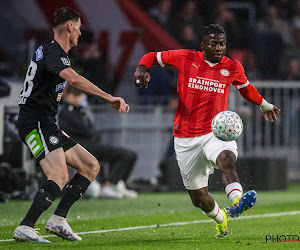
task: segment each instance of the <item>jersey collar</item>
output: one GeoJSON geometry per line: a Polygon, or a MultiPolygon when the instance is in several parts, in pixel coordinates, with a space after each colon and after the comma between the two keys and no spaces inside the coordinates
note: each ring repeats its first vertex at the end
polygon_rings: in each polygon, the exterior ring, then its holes
{"type": "Polygon", "coordinates": [[[226,59],[224,55],[219,63],[212,63],[204,59],[203,52],[202,50],[202,52],[198,51],[198,54],[201,60],[205,61],[210,67],[213,67],[219,64],[225,63],[224,62],[226,59]]]}
{"type": "Polygon", "coordinates": [[[62,47],[60,45],[55,39],[51,39],[53,40],[50,40],[50,43],[55,45],[56,46],[62,51],[63,51],[63,53],[67,56],[68,56],[68,52],[67,54],[62,47]]]}

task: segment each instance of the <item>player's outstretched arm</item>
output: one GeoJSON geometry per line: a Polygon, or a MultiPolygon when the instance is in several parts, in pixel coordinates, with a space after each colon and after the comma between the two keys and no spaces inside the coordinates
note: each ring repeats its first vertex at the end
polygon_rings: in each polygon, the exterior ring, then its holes
{"type": "Polygon", "coordinates": [[[277,116],[281,110],[276,106],[267,102],[264,98],[259,106],[262,112],[263,112],[264,118],[267,122],[268,121],[274,122],[274,120],[277,120],[277,116]]]}
{"type": "Polygon", "coordinates": [[[150,73],[146,71],[146,66],[144,65],[139,65],[136,70],[134,74],[134,84],[138,87],[142,88],[144,85],[147,89],[148,88],[148,84],[151,78],[150,73]]]}
{"type": "Polygon", "coordinates": [[[79,89],[88,94],[96,96],[102,99],[111,104],[112,107],[118,110],[122,113],[127,113],[129,110],[129,105],[125,102],[123,98],[119,97],[115,97],[103,91],[88,80],[82,76],[76,73],[73,69],[69,68],[66,68],[59,73],[59,76],[75,87],[79,89]]]}
{"type": "Polygon", "coordinates": [[[274,120],[277,120],[277,116],[281,110],[279,108],[272,104],[267,102],[259,93],[255,87],[248,82],[247,82],[245,87],[239,88],[238,89],[241,95],[247,100],[259,106],[262,112],[263,112],[264,118],[267,122],[268,121],[274,122],[274,120]]]}

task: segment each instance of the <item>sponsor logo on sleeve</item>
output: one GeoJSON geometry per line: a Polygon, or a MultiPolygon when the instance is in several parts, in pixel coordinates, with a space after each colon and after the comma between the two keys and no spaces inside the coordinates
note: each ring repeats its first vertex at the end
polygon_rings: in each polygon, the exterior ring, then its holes
{"type": "Polygon", "coordinates": [[[70,62],[69,58],[62,57],[60,58],[64,65],[69,66],[70,66],[70,62]]]}
{"type": "Polygon", "coordinates": [[[35,51],[36,55],[36,61],[37,61],[43,58],[43,47],[41,46],[35,51]]]}
{"type": "Polygon", "coordinates": [[[67,83],[67,81],[64,81],[64,82],[57,84],[55,90],[57,92],[62,90],[66,87],[67,83]]]}

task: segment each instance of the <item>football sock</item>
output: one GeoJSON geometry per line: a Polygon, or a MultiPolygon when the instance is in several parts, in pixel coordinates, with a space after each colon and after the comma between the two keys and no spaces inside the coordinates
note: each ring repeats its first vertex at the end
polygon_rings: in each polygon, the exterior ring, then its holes
{"type": "Polygon", "coordinates": [[[59,187],[55,182],[51,180],[47,180],[45,184],[39,189],[29,210],[20,225],[25,225],[33,228],[36,222],[40,216],[44,211],[48,209],[60,192],[60,188],[59,187]]]}
{"type": "Polygon", "coordinates": [[[84,193],[87,189],[90,184],[90,182],[87,178],[82,175],[77,173],[70,181],[68,185],[66,185],[65,191],[61,200],[57,208],[54,213],[56,215],[66,218],[68,212],[71,207],[84,193]]]}
{"type": "Polygon", "coordinates": [[[210,212],[207,213],[203,212],[205,215],[213,219],[219,224],[221,224],[225,219],[221,209],[220,209],[218,204],[215,201],[215,204],[214,209],[210,212]]]}
{"type": "Polygon", "coordinates": [[[230,184],[225,187],[225,190],[226,194],[230,201],[230,204],[232,204],[233,200],[237,197],[241,197],[243,194],[243,189],[240,183],[236,182],[234,182],[230,184]]]}

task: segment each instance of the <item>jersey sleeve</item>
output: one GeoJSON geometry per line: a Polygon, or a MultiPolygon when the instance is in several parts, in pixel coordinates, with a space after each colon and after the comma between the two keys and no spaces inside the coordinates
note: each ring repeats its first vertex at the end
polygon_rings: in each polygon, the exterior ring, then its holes
{"type": "Polygon", "coordinates": [[[171,50],[159,52],[157,52],[156,56],[157,60],[161,67],[169,66],[174,68],[177,69],[179,68],[180,62],[184,61],[185,60],[181,60],[186,57],[187,53],[188,50],[180,49],[182,50],[171,50]]]}
{"type": "Polygon", "coordinates": [[[257,89],[252,85],[249,83],[246,87],[242,88],[239,89],[240,94],[244,97],[243,98],[257,105],[260,105],[262,102],[263,98],[259,93],[257,89]]]}
{"type": "Polygon", "coordinates": [[[141,58],[141,59],[138,65],[142,65],[146,66],[147,69],[151,67],[153,65],[157,65],[158,63],[156,58],[156,54],[158,53],[154,52],[150,52],[146,54],[141,58]]]}
{"type": "Polygon", "coordinates": [[[235,72],[236,72],[234,80],[232,84],[236,89],[240,89],[246,87],[249,83],[247,78],[245,74],[244,68],[243,67],[239,61],[235,60],[236,62],[236,68],[235,72]]]}
{"type": "Polygon", "coordinates": [[[45,55],[45,62],[47,71],[48,71],[56,75],[58,75],[60,71],[61,71],[66,68],[70,68],[71,66],[69,58],[60,54],[55,52],[56,51],[51,51],[45,55]]]}
{"type": "Polygon", "coordinates": [[[245,74],[244,68],[243,67],[240,62],[236,60],[236,76],[233,82],[233,86],[238,90],[243,97],[245,99],[257,105],[261,104],[263,97],[262,97],[254,86],[250,84],[245,74]]]}
{"type": "Polygon", "coordinates": [[[178,67],[182,58],[186,56],[187,53],[186,50],[167,50],[169,51],[154,52],[150,52],[144,55],[141,60],[140,59],[139,65],[145,65],[147,69],[153,65],[157,65],[158,64],[162,67],[169,66],[178,69],[178,67]]]}

